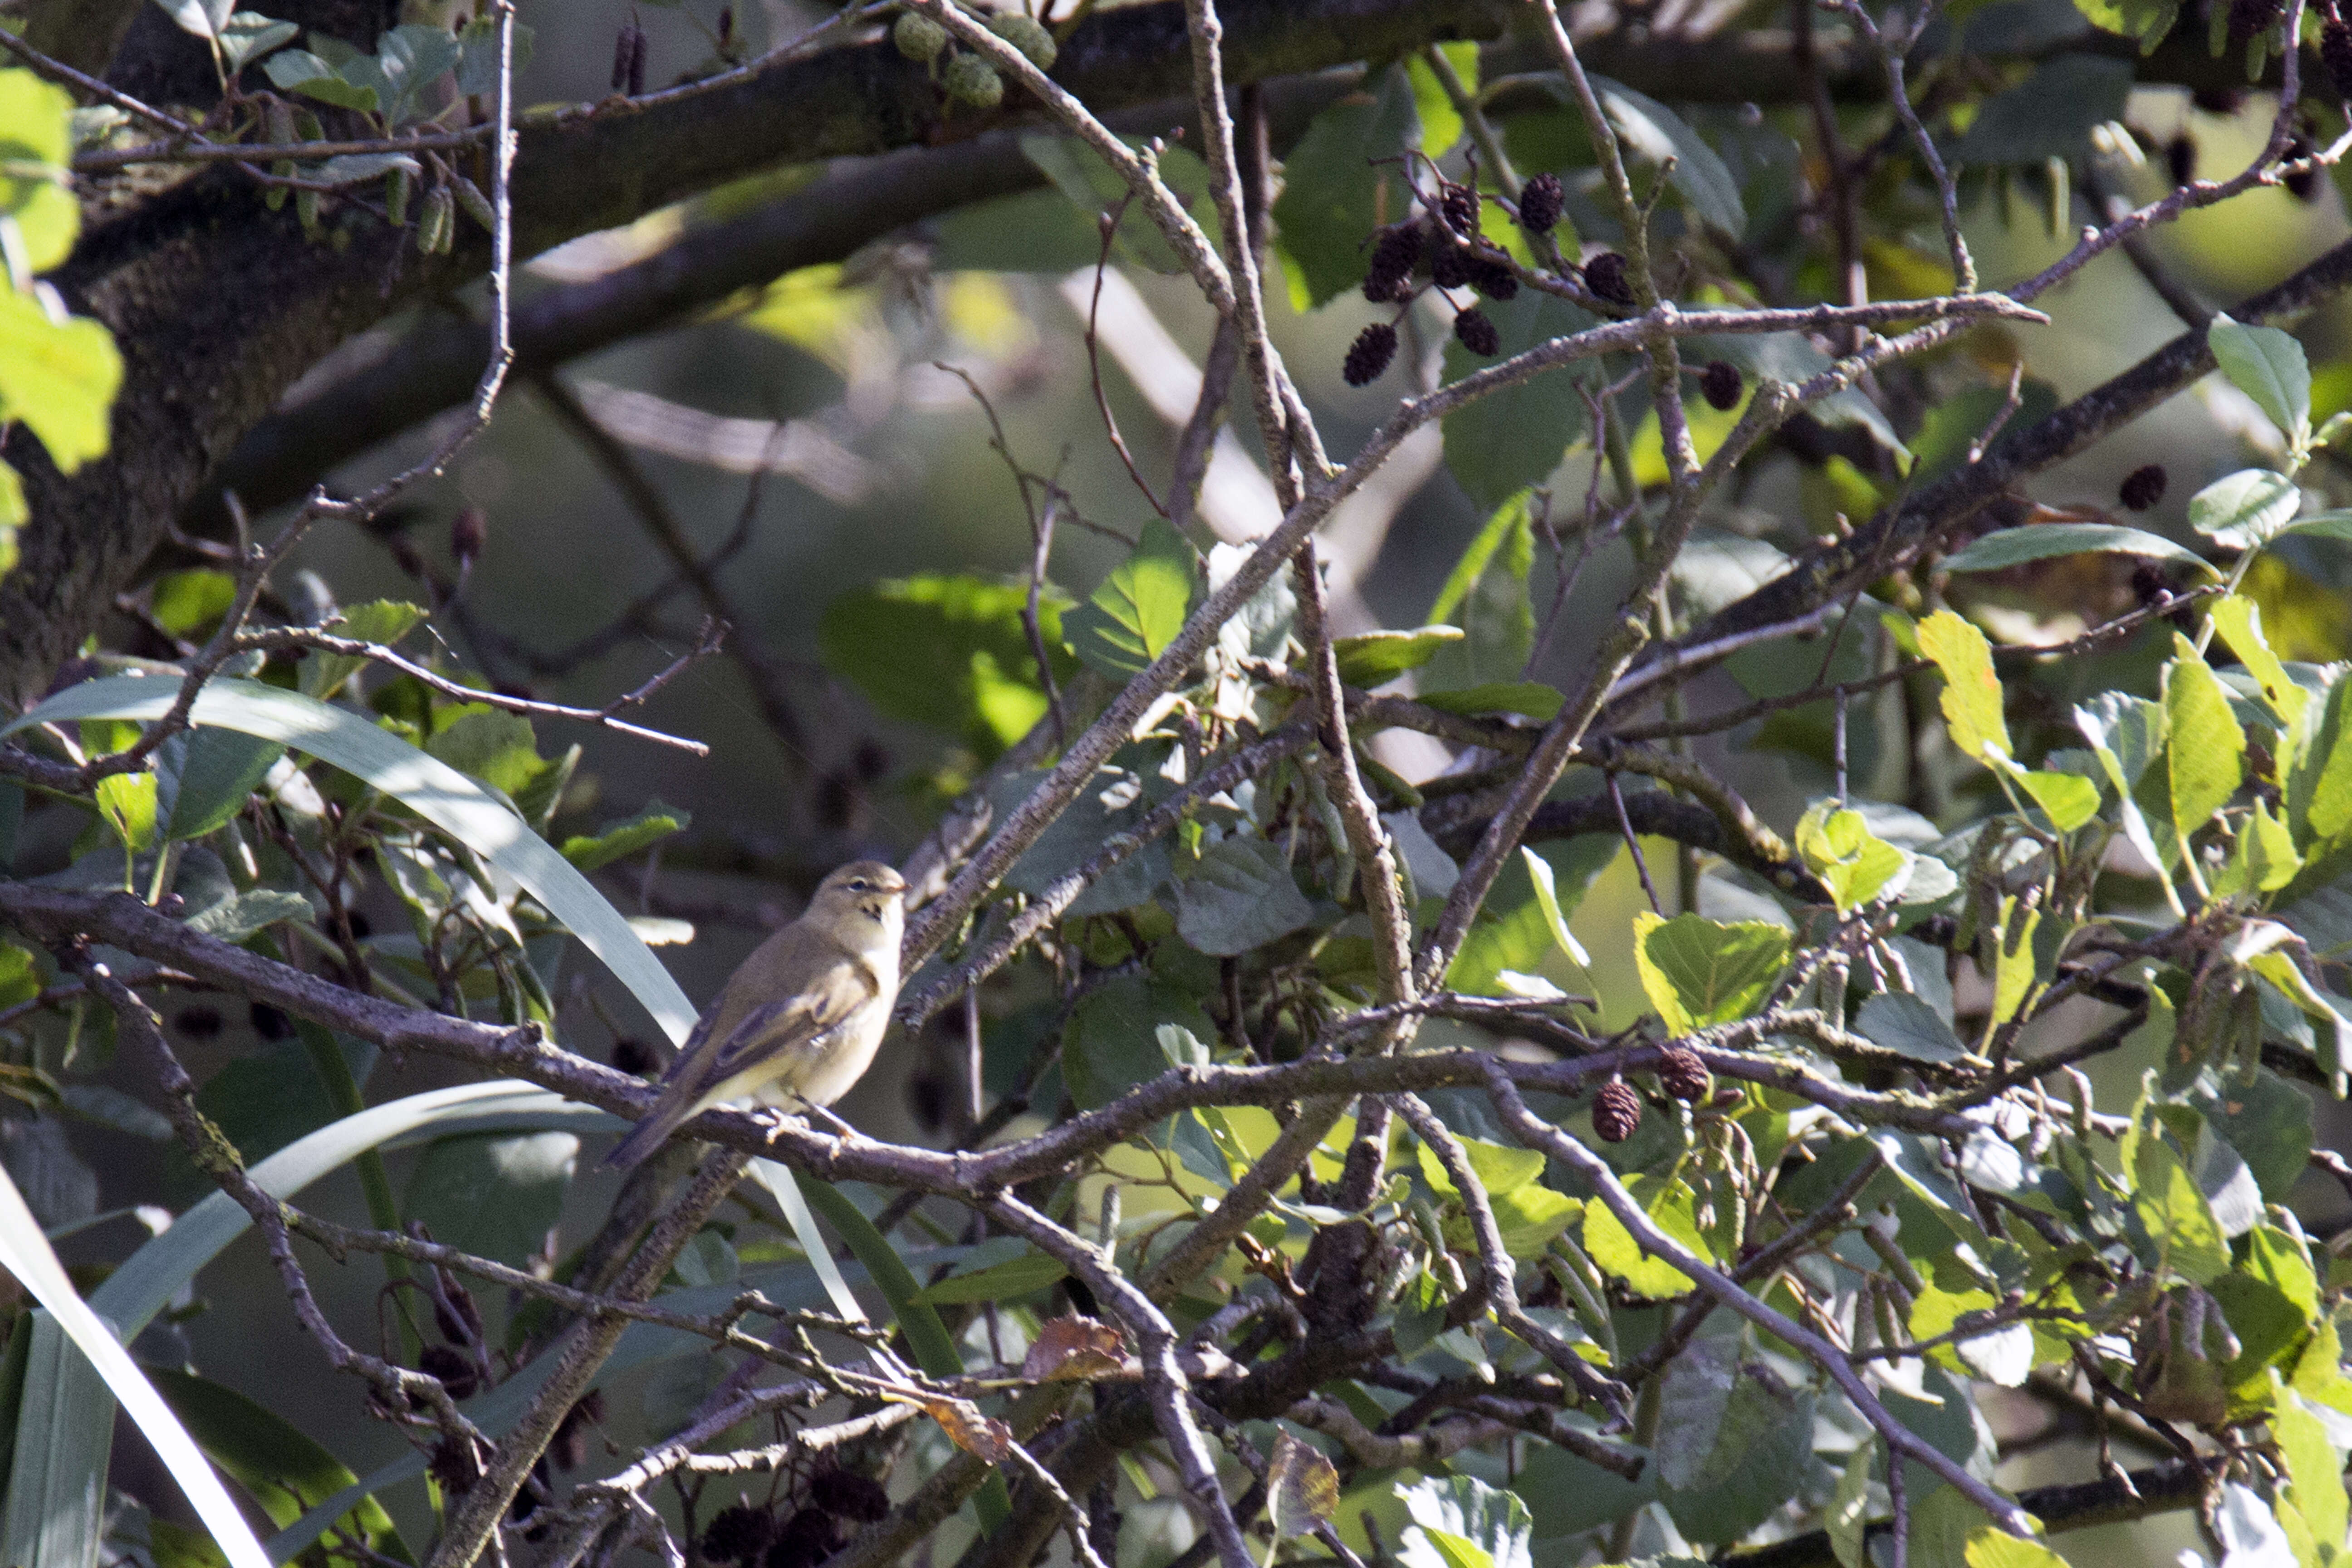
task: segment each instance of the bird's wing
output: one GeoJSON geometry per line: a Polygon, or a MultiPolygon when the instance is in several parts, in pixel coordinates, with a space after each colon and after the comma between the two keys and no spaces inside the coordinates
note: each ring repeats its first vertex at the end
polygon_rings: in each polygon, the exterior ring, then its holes
{"type": "Polygon", "coordinates": [[[747,1012],[713,1047],[701,1079],[706,1087],[721,1083],[761,1059],[798,1051],[820,1041],[876,997],[879,991],[870,967],[847,952],[840,952],[834,962],[824,964],[804,988],[793,995],[761,1004],[747,1012]]]}

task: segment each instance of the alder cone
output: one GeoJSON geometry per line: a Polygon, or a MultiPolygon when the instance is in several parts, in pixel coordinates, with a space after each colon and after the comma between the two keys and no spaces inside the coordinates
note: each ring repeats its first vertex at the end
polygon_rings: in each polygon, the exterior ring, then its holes
{"type": "Polygon", "coordinates": [[[1398,334],[1393,325],[1384,322],[1375,322],[1364,328],[1349,348],[1343,365],[1343,378],[1349,386],[1366,386],[1385,373],[1397,353],[1398,334]]]}
{"type": "Polygon", "coordinates": [[[2339,98],[2352,101],[2352,26],[2331,17],[2323,26],[2320,42],[2320,55],[2331,83],[2339,98]]]}
{"type": "Polygon", "coordinates": [[[1629,307],[1635,303],[1635,298],[1626,274],[1626,260],[1622,255],[1612,251],[1599,254],[1584,264],[1583,270],[1586,286],[1597,298],[1611,303],[1629,307]]]}
{"type": "Polygon", "coordinates": [[[2156,505],[2161,499],[2167,489],[2168,475],[2163,464],[2150,463],[2134,470],[2120,482],[2117,497],[2123,506],[2134,511],[2143,511],[2156,505]]]}
{"type": "Polygon", "coordinates": [[[704,1555],[715,1560],[746,1562],[755,1558],[765,1551],[774,1532],[775,1521],[771,1513],[738,1504],[720,1510],[707,1528],[702,1542],[704,1555]]]}
{"type": "Polygon", "coordinates": [[[1700,374],[1700,387],[1706,403],[1716,410],[1727,412],[1738,405],[1743,389],[1742,376],[1738,369],[1727,362],[1718,359],[1708,363],[1700,374]]]}
{"type": "Polygon", "coordinates": [[[1636,1091],[1622,1080],[1613,1080],[1598,1090],[1594,1100],[1591,1116],[1595,1131],[1601,1140],[1613,1143],[1625,1142],[1639,1128],[1643,1112],[1642,1101],[1636,1091]]]}
{"type": "Polygon", "coordinates": [[[1474,240],[1479,233],[1479,196],[1470,186],[1448,184],[1444,189],[1440,199],[1440,214],[1446,226],[1465,240],[1474,240]]]}
{"type": "Polygon", "coordinates": [[[1666,1092],[1676,1100],[1686,1102],[1696,1102],[1706,1094],[1711,1079],[1704,1061],[1695,1052],[1676,1047],[1663,1052],[1657,1065],[1658,1077],[1666,1092]]]}
{"type": "Polygon", "coordinates": [[[1548,232],[1557,226],[1564,208],[1564,188],[1558,174],[1547,172],[1536,175],[1525,184],[1519,200],[1519,219],[1523,227],[1531,232],[1548,232]]]}
{"type": "Polygon", "coordinates": [[[1492,357],[1500,352],[1499,331],[1493,321],[1481,310],[1474,307],[1463,310],[1456,317],[1454,329],[1455,337],[1472,353],[1484,357],[1492,357]]]}

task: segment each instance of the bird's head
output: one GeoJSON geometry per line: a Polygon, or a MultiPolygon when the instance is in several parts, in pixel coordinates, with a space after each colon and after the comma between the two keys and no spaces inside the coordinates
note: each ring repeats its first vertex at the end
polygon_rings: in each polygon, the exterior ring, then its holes
{"type": "Polygon", "coordinates": [[[836,931],[859,931],[875,939],[888,939],[894,945],[903,926],[903,901],[908,885],[897,870],[880,861],[858,860],[837,868],[824,879],[813,896],[809,914],[826,929],[836,931]]]}

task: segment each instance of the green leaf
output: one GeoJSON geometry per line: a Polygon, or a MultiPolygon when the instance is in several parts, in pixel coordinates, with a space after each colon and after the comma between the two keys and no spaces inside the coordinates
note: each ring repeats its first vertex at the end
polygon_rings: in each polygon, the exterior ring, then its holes
{"type": "MultiPolygon", "coordinates": [[[[330,628],[334,636],[393,647],[427,616],[424,607],[403,601],[378,600],[343,609],[330,628]]],[[[300,667],[299,688],[303,694],[324,700],[334,697],[348,679],[369,663],[364,658],[313,652],[307,657],[300,667]]]]}
{"type": "Polygon", "coordinates": [[[27,950],[11,943],[0,942],[0,1007],[15,1006],[36,998],[42,990],[41,974],[34,954],[27,950]]]}
{"type": "Polygon", "coordinates": [[[2175,633],[2176,656],[2165,670],[2163,691],[2169,737],[2167,753],[2172,817],[2183,837],[2218,813],[2236,793],[2243,780],[2244,737],[2220,681],[2186,640],[2175,633]]]}
{"type": "Polygon", "coordinates": [[[2094,127],[2122,116],[2134,77],[2131,62],[2087,54],[2061,54],[2040,64],[2027,79],[1986,100],[1951,154],[1957,161],[1976,168],[2001,165],[2036,165],[2052,157],[2072,158],[2084,151],[2094,127]]]}
{"type": "Polygon", "coordinates": [[[1121,682],[1147,668],[1179,635],[1200,592],[1199,561],[1191,544],[1164,519],[1148,520],[1137,550],[1108,576],[1088,600],[1065,617],[1065,628],[1080,659],[1107,676],[1121,682]]]}
{"type": "Polygon", "coordinates": [[[2053,827],[2062,834],[2072,833],[2096,816],[2101,796],[2095,782],[2080,774],[2063,772],[2024,770],[2004,761],[2002,769],[2047,816],[2053,827]]]}
{"type": "Polygon", "coordinates": [[[1633,921],[1635,957],[1643,990],[1672,1034],[1682,1035],[1709,1025],[1747,1017],[1762,1002],[1789,963],[1790,933],[1784,926],[1760,921],[1724,923],[1689,913],[1667,920],[1643,910],[1633,921]]]}
{"type": "MultiPolygon", "coordinates": [[[[1117,231],[1116,252],[1157,273],[1181,275],[1187,269],[1140,202],[1126,200],[1128,186],[1110,164],[1081,139],[1039,132],[1022,135],[1019,144],[1025,157],[1038,168],[1085,220],[1084,227],[1095,236],[1084,253],[1089,266],[1101,254],[1097,219],[1124,208],[1117,231]]],[[[1215,252],[1221,234],[1213,202],[1207,198],[1207,173],[1197,156],[1183,146],[1163,145],[1158,154],[1161,179],[1190,212],[1215,252]]],[[[1140,149],[1143,140],[1130,137],[1126,141],[1130,149],[1140,149]]]]}
{"type": "Polygon", "coordinates": [[[2294,536],[2317,537],[2340,542],[2352,542],[2352,510],[2328,510],[2300,519],[2278,530],[2272,537],[2275,539],[2294,536]]]}
{"type": "Polygon", "coordinates": [[[525,1267],[533,1257],[546,1250],[576,1166],[580,1140],[568,1131],[509,1134],[475,1134],[442,1139],[432,1145],[414,1169],[401,1205],[406,1217],[423,1220],[437,1241],[516,1267],[525,1267]]]}
{"type": "Polygon", "coordinates": [[[1192,872],[1177,882],[1177,929],[1185,942],[1199,952],[1228,957],[1252,952],[1313,921],[1315,910],[1299,889],[1279,847],[1264,839],[1234,835],[1222,839],[1204,854],[1192,872]]]}
{"type": "Polygon", "coordinates": [[[1919,997],[1906,993],[1883,993],[1865,999],[1856,1016],[1855,1029],[1874,1044],[1913,1058],[1933,1062],[1953,1062],[1967,1054],[1964,1047],[1944,1017],[1919,997]]]}
{"type": "Polygon", "coordinates": [[[295,23],[274,19],[257,13],[239,11],[231,15],[219,31],[219,47],[231,76],[247,65],[291,41],[300,31],[295,23]]]}
{"type": "MultiPolygon", "coordinates": [[[[499,71],[497,19],[487,14],[477,14],[457,37],[461,54],[456,68],[456,89],[460,96],[488,97],[496,91],[499,71]]],[[[536,30],[518,21],[513,29],[513,68],[518,77],[531,58],[536,30]]]]}
{"type": "MultiPolygon", "coordinates": [[[[1534,973],[1560,948],[1535,891],[1522,862],[1507,866],[1447,974],[1448,987],[1471,994],[1500,994],[1499,974],[1505,971],[1534,973]]],[[[1552,872],[1555,896],[1564,916],[1572,914],[1595,879],[1622,850],[1612,838],[1595,835],[1536,847],[1552,872]]]]}
{"type": "Polygon", "coordinates": [[[1704,1338],[1693,1341],[1666,1365],[1659,1398],[1657,1433],[1653,1447],[1662,1483],[1678,1490],[1720,1482],[1735,1467],[1747,1445],[1759,1434],[1742,1419],[1727,1425],[1736,1387],[1742,1382],[1738,1339],[1704,1338]]]}
{"type": "Polygon", "coordinates": [[[1301,309],[1313,309],[1360,285],[1367,272],[1366,237],[1376,226],[1409,218],[1413,209],[1399,160],[1417,131],[1412,86],[1403,69],[1392,67],[1319,113],[1283,163],[1284,186],[1272,209],[1281,247],[1304,291],[1301,309]]]}
{"type": "Polygon", "coordinates": [[[2263,410],[2295,450],[2307,446],[2310,437],[2311,376],[2304,347],[2293,335],[2273,327],[2244,325],[2219,312],[2209,324],[2207,342],[2224,375],[2263,410]]]}
{"type": "Polygon", "coordinates": [[[1501,713],[1517,714],[1547,722],[1557,716],[1564,702],[1564,697],[1556,688],[1538,682],[1512,682],[1475,686],[1465,689],[1423,693],[1414,699],[1425,706],[1467,717],[1501,713]]]}
{"type": "Polygon", "coordinates": [[[283,745],[226,729],[200,727],[168,739],[155,752],[159,806],[164,820],[163,837],[173,842],[199,838],[218,829],[237,815],[284,752],[283,745]]]}
{"type": "Polygon", "coordinates": [[[2191,1174],[2161,1137],[2145,1132],[2139,1139],[2134,1158],[2134,1209],[2168,1268],[2192,1283],[2205,1286],[2230,1270],[2230,1250],[2209,1203],[2191,1174]]]}
{"type": "Polygon", "coordinates": [[[1656,164],[1675,160],[1668,177],[1690,215],[1736,242],[1744,236],[1747,217],[1738,184],[1719,155],[1676,113],[1661,103],[1605,77],[1594,76],[1591,81],[1623,147],[1656,164]]]}
{"type": "Polygon", "coordinates": [[[0,1555],[14,1563],[61,1563],[95,1560],[106,1431],[111,1426],[84,1420],[111,1390],[236,1568],[268,1568],[268,1558],[190,1436],[96,1310],[80,1297],[5,1169],[0,1167],[0,1264],[46,1311],[35,1321],[35,1358],[28,1361],[19,1420],[36,1427],[30,1446],[20,1430],[5,1516],[0,1516],[0,1555]],[[43,1480],[38,1489],[14,1484],[30,1469],[43,1480]],[[103,1385],[94,1390],[80,1367],[93,1364],[103,1385]],[[72,1437],[48,1430],[58,1416],[70,1425],[72,1437]]]}
{"type": "Polygon", "coordinates": [[[2214,1083],[2200,1086],[2193,1100],[2213,1132],[2233,1148],[2247,1165],[2266,1202],[2284,1204],[2306,1166],[2314,1142],[2314,1113],[2311,1100],[2303,1090],[2266,1067],[2257,1067],[2250,1077],[2231,1073],[2214,1083]]]}
{"type": "Polygon", "coordinates": [[[1158,1037],[1160,1025],[1173,1024],[1195,1037],[1214,1033],[1196,1002],[1172,988],[1153,985],[1139,975],[1116,977],[1086,994],[1072,1011],[1064,1037],[1061,1067],[1073,1100],[1082,1110],[1095,1110],[1119,1098],[1134,1086],[1161,1075],[1172,1064],[1158,1037]]]}
{"type": "Polygon", "coordinates": [[[2074,0],[2078,9],[2096,28],[2137,41],[2143,55],[2152,52],[2172,28],[2178,14],[2178,0],[2074,0]]]}
{"type": "MultiPolygon", "coordinates": [[[[1668,1263],[1643,1250],[1632,1235],[1604,1204],[1595,1201],[1584,1206],[1584,1247],[1597,1266],[1637,1294],[1657,1300],[1681,1295],[1693,1288],[1693,1280],[1668,1263]]],[[[1627,1183],[1653,1224],[1670,1239],[1677,1242],[1702,1261],[1713,1262],[1713,1253],[1700,1234],[1695,1218],[1696,1199],[1691,1188],[1679,1179],[1658,1184],[1648,1178],[1637,1178],[1627,1183]]]]}
{"type": "MultiPolygon", "coordinates": [[[[373,63],[373,78],[379,84],[385,119],[395,126],[413,117],[422,107],[425,89],[455,68],[460,59],[461,45],[446,27],[410,22],[394,27],[381,37],[373,63]]],[[[344,72],[353,79],[362,79],[356,62],[344,72]]]]}
{"type": "Polygon", "coordinates": [[[153,773],[117,773],[100,780],[93,793],[100,814],[130,852],[139,855],[154,847],[157,836],[158,780],[153,773]]]}
{"type": "MultiPolygon", "coordinates": [[[[1489,392],[1443,416],[1442,430],[1447,468],[1475,505],[1490,510],[1504,505],[1519,489],[1542,483],[1559,467],[1570,443],[1585,433],[1588,413],[1579,388],[1590,373],[1590,361],[1551,369],[1517,384],[1489,392]]],[[[1480,305],[1497,329],[1499,359],[1596,325],[1596,319],[1571,303],[1538,290],[1523,289],[1514,300],[1480,305]]],[[[1444,347],[1444,372],[1446,381],[1457,381],[1491,363],[1449,336],[1444,347]]]]}
{"type": "Polygon", "coordinates": [[[590,871],[637,852],[686,827],[692,821],[689,813],[666,805],[656,798],[630,817],[607,822],[593,837],[575,836],[566,838],[561,849],[565,858],[582,871],[590,871]]]}
{"type": "MultiPolygon", "coordinates": [[[[2021,1322],[1987,1328],[1931,1352],[1947,1367],[2006,1388],[2021,1386],[2034,1365],[2035,1344],[2032,1327],[2021,1322]]],[[[1993,1310],[1998,1304],[1991,1293],[1979,1289],[1948,1291],[1930,1284],[1915,1298],[1908,1326],[1914,1341],[1937,1338],[1953,1330],[1965,1316],[1993,1310]]]]}
{"type": "Polygon", "coordinates": [[[2202,558],[2173,542],[2142,530],[2110,524],[2084,523],[2052,523],[2008,528],[1983,536],[1943,562],[1945,570],[1960,573],[1997,571],[2036,560],[2087,553],[2117,553],[2188,563],[2210,571],[2202,558]]]}
{"type": "Polygon", "coordinates": [[[2352,682],[2340,678],[2330,686],[2325,704],[2307,710],[2303,721],[2290,734],[2291,763],[2285,773],[2287,819],[2300,845],[2312,851],[2326,850],[2352,833],[2352,682]]]}
{"type": "Polygon", "coordinates": [[[2001,688],[1992,666],[1989,641],[1976,626],[1950,610],[1939,610],[1919,623],[1916,635],[1921,653],[1936,664],[1947,682],[1940,702],[1954,743],[1963,755],[1982,762],[1989,745],[2005,757],[2012,752],[2004,718],[2001,688]]]}
{"type": "Polygon", "coordinates": [[[274,86],[338,107],[363,112],[373,112],[380,104],[379,93],[373,86],[356,85],[337,73],[325,60],[309,51],[289,48],[270,56],[262,68],[274,86]]]}
{"type": "Polygon", "coordinates": [[[2238,826],[2238,837],[2230,860],[2212,879],[2211,890],[2218,896],[2270,892],[2287,886],[2300,868],[2303,862],[2284,821],[2270,814],[2267,802],[2257,797],[2252,814],[2238,826]]]}
{"type": "MultiPolygon", "coordinates": [[[[394,797],[512,878],[613,972],[673,1040],[682,1040],[692,1029],[698,1012],[622,915],[557,852],[479,784],[360,716],[297,694],[240,679],[215,679],[199,694],[192,721],[262,736],[333,763],[394,797]]],[[[170,710],[178,682],[118,676],[73,686],[0,729],[1,737],[31,724],[87,719],[153,721],[170,710]]]]}
{"type": "MultiPolygon", "coordinates": [[[[883,714],[957,735],[989,758],[1021,738],[1046,710],[1047,702],[1022,619],[1027,591],[1023,584],[964,574],[925,574],[865,585],[835,598],[826,608],[817,634],[826,668],[854,686],[883,714]]],[[[1040,594],[1038,621],[1056,680],[1066,681],[1076,668],[1064,648],[1064,616],[1073,601],[1050,586],[1040,594]]]]}
{"type": "Polygon", "coordinates": [[[1050,1257],[1033,1248],[1007,1261],[965,1273],[952,1274],[919,1292],[918,1300],[936,1305],[959,1304],[986,1301],[1012,1301],[1054,1284],[1067,1276],[1067,1268],[1050,1257]]]}
{"type": "Polygon", "coordinates": [[[2221,545],[2239,550],[2259,549],[2292,521],[2302,503],[2302,493],[2289,478],[2269,469],[2251,468],[2232,473],[2205,487],[2190,500],[2188,514],[2190,526],[2221,545]]]}
{"type": "Polygon", "coordinates": [[[288,921],[309,922],[314,918],[311,904],[299,894],[270,889],[252,889],[231,897],[189,917],[185,923],[192,929],[231,943],[241,943],[268,926],[288,921]]]}
{"type": "Polygon", "coordinates": [[[1800,856],[1828,889],[1840,914],[1847,914],[1873,901],[1909,868],[1913,858],[1907,852],[1872,835],[1863,814],[1823,800],[1811,806],[1796,826],[1795,843],[1800,856]]]}
{"type": "Polygon", "coordinates": [[[1986,1526],[1970,1532],[1964,1548],[1965,1568],[2069,1568],[2063,1557],[2043,1543],[2013,1536],[1995,1527],[1986,1526]]]}
{"type": "MultiPolygon", "coordinates": [[[[1469,1138],[1457,1138],[1465,1157],[1490,1199],[1509,1195],[1539,1181],[1548,1161],[1541,1152],[1469,1138]]],[[[1417,1146],[1417,1161],[1422,1176],[1436,1193],[1450,1198],[1459,1194],[1437,1152],[1423,1142],[1417,1146]]]]}
{"type": "Polygon", "coordinates": [[[1858,1445],[1843,1468],[1827,1516],[1826,1527],[1839,1568],[1864,1568],[1864,1546],[1866,1535],[1869,1487],[1876,1463],[1877,1445],[1874,1438],[1858,1445]]]}
{"type": "Polygon", "coordinates": [[[173,636],[186,637],[216,623],[232,606],[237,587],[233,574],[211,567],[164,574],[156,580],[151,594],[150,615],[156,624],[173,636]]]}
{"type": "Polygon", "coordinates": [[[1570,930],[1558,895],[1552,866],[1530,847],[1522,846],[1520,853],[1535,891],[1536,901],[1555,944],[1578,965],[1589,966],[1591,960],[1586,951],[1570,930]]]}
{"type": "Polygon", "coordinates": [[[1377,687],[1428,662],[1446,645],[1462,641],[1465,634],[1459,626],[1434,624],[1409,631],[1383,630],[1335,639],[1334,646],[1340,679],[1346,684],[1366,689],[1377,687]]]}
{"type": "MultiPolygon", "coordinates": [[[[1514,1492],[1498,1489],[1470,1476],[1423,1479],[1400,1494],[1415,1528],[1431,1541],[1442,1536],[1469,1547],[1475,1556],[1449,1555],[1444,1559],[1452,1568],[1462,1568],[1465,1561],[1498,1568],[1534,1568],[1531,1543],[1532,1520],[1524,1503],[1514,1492]]],[[[1413,1552],[1414,1529],[1405,1531],[1406,1551],[1401,1554],[1408,1564],[1427,1564],[1428,1558],[1413,1552]]],[[[1459,1546],[1439,1550],[1459,1554],[1459,1546]]]]}
{"type": "Polygon", "coordinates": [[[106,454],[110,442],[110,412],[123,374],[122,360],[110,333],[101,322],[80,316],[55,321],[30,295],[0,289],[0,419],[21,420],[41,442],[58,468],[70,476],[87,461],[106,454]]]}
{"type": "Polygon", "coordinates": [[[156,0],[160,6],[183,29],[199,37],[213,38],[221,32],[230,17],[234,0],[156,0]]]}
{"type": "MultiPolygon", "coordinates": [[[[294,1522],[312,1501],[334,1495],[357,1481],[356,1474],[294,1425],[239,1392],[183,1370],[150,1365],[147,1374],[201,1448],[247,1493],[279,1529],[294,1522]]],[[[372,1549],[407,1563],[414,1560],[389,1514],[371,1497],[341,1519],[340,1526],[372,1549]]]]}
{"type": "MultiPolygon", "coordinates": [[[[1034,895],[1046,894],[1060,879],[1097,858],[1110,837],[1131,830],[1155,804],[1148,787],[1157,781],[1116,767],[1100,769],[1070,804],[1039,836],[1004,878],[1008,887],[1034,895]]],[[[1149,902],[1172,874],[1172,859],[1164,839],[1148,842],[1086,889],[1066,909],[1068,916],[1112,913],[1149,902]]],[[[1001,820],[1015,808],[1045,775],[1045,770],[1026,770],[1004,776],[990,787],[989,797],[1001,820]]]]}
{"type": "Polygon", "coordinates": [[[71,123],[75,111],[71,96],[25,69],[0,70],[0,210],[15,219],[23,248],[18,265],[37,275],[61,265],[70,253],[80,229],[80,211],[66,165],[73,142],[71,123]]]}
{"type": "MultiPolygon", "coordinates": [[[[2347,1494],[2344,1485],[2342,1458],[2326,1426],[2292,1393],[2283,1394],[2267,1418],[2287,1471],[2292,1499],[2315,1539],[2332,1545],[2345,1542],[2347,1529],[2347,1494]]],[[[2340,1550],[2333,1555],[2340,1563],[2344,1554],[2340,1550]]]]}
{"type": "Polygon", "coordinates": [[[1452,621],[1465,627],[1465,640],[1438,652],[1423,684],[1456,689],[1519,679],[1534,641],[1535,621],[1528,587],[1533,557],[1533,522],[1529,492],[1521,489],[1504,501],[1472,540],[1433,605],[1430,621],[1452,621]]]}

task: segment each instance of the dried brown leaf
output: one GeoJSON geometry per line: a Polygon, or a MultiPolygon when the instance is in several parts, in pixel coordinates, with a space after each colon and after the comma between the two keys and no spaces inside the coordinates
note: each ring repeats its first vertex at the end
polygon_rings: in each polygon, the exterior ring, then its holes
{"type": "Polygon", "coordinates": [[[1267,1514],[1278,1539],[1309,1535],[1331,1520],[1339,1504],[1339,1482],[1335,1466],[1321,1451],[1282,1430],[1276,1437],[1266,1474],[1267,1514]]]}
{"type": "Polygon", "coordinates": [[[1012,1430],[1003,1421],[982,1414],[975,1405],[962,1399],[933,1398],[924,1403],[924,1408],[960,1448],[992,1464],[1003,1464],[1012,1454],[1014,1440],[1012,1430]]]}
{"type": "Polygon", "coordinates": [[[1115,1327],[1081,1315],[1070,1314],[1046,1321],[1030,1348],[1023,1364],[1022,1376],[1028,1381],[1083,1381],[1118,1374],[1133,1370],[1121,1332],[1115,1327]]]}

